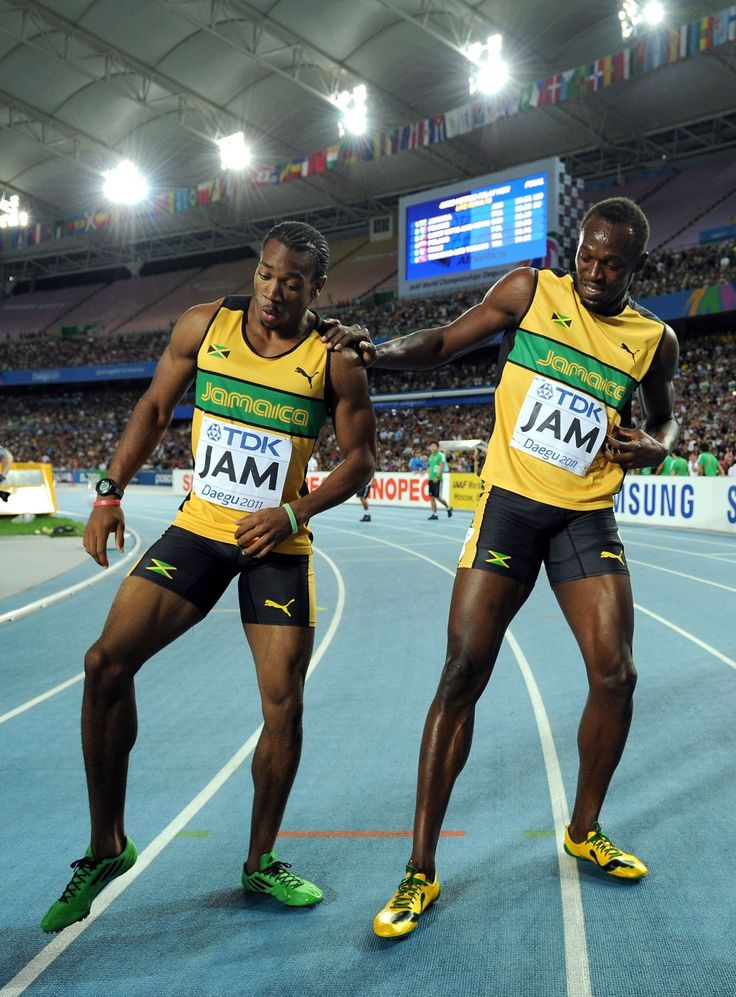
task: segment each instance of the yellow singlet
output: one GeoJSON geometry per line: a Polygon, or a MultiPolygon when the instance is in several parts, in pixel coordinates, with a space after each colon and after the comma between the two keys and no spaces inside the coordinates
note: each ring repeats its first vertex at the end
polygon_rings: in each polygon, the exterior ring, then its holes
{"type": "Polygon", "coordinates": [[[540,502],[568,509],[593,509],[609,507],[624,478],[622,468],[606,461],[600,452],[605,435],[621,423],[623,415],[628,415],[631,397],[650,367],[665,328],[660,319],[631,302],[616,316],[602,316],[585,309],[575,289],[572,276],[551,270],[539,270],[531,303],[515,332],[506,334],[500,353],[493,428],[481,477],[487,487],[495,485],[540,502]]]}
{"type": "MultiPolygon", "coordinates": [[[[198,353],[195,406],[192,423],[193,486],[175,518],[173,524],[213,540],[235,543],[236,520],[256,511],[295,500],[304,493],[306,468],[318,434],[327,417],[326,394],[329,354],[315,329],[286,353],[274,358],[260,357],[249,344],[246,325],[249,297],[228,296],[212,319],[198,353]]],[[[277,546],[280,553],[305,554],[311,552],[311,534],[304,523],[297,532],[277,546]]]]}

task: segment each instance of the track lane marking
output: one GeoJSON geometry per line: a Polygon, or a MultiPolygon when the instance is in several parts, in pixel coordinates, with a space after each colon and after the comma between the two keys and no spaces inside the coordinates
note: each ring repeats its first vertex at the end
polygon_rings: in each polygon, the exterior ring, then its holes
{"type": "MultiPolygon", "coordinates": [[[[86,919],[70,926],[57,935],[9,981],[0,990],[0,997],[18,997],[89,927],[94,923],[115,900],[142,874],[198,812],[203,808],[243,763],[254,750],[262,729],[262,723],[200,792],[191,801],[156,837],[139,855],[136,864],[119,879],[113,881],[94,902],[94,908],[86,919]]],[[[338,593],[334,615],[326,632],[312,658],[305,677],[305,682],[311,677],[335,637],[344,612],[345,600],[345,588],[342,576],[335,562],[324,552],[316,550],[331,568],[337,581],[338,593]]]]}
{"type": "Polygon", "coordinates": [[[127,534],[135,538],[134,547],[108,568],[79,583],[65,588],[13,610],[0,614],[0,626],[7,623],[13,622],[41,609],[46,608],[89,587],[100,583],[110,577],[110,573],[115,573],[125,567],[136,554],[141,545],[140,535],[131,530],[126,530],[127,534]]]}
{"type": "MultiPolygon", "coordinates": [[[[586,930],[577,864],[566,856],[563,849],[564,829],[570,822],[561,770],[547,713],[531,668],[511,630],[507,628],[505,636],[519,667],[528,692],[541,743],[555,827],[562,906],[566,980],[568,997],[592,997],[586,930]]],[[[376,543],[385,544],[410,553],[445,572],[454,579],[456,572],[428,556],[379,537],[366,537],[376,543]]],[[[340,532],[357,532],[323,524],[322,528],[340,532]]]]}

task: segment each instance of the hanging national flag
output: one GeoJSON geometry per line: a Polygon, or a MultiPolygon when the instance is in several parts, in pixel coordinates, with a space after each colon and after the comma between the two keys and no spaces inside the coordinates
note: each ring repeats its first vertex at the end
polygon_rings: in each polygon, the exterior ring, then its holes
{"type": "Polygon", "coordinates": [[[562,78],[561,74],[554,74],[541,82],[538,98],[538,106],[544,106],[559,103],[562,83],[562,78]]]}
{"type": "Polygon", "coordinates": [[[326,149],[320,149],[308,157],[307,166],[307,174],[309,175],[322,173],[326,171],[327,167],[326,149]]]}
{"type": "Polygon", "coordinates": [[[432,144],[445,141],[446,137],[446,120],[444,114],[439,114],[429,119],[429,143],[432,144]]]}

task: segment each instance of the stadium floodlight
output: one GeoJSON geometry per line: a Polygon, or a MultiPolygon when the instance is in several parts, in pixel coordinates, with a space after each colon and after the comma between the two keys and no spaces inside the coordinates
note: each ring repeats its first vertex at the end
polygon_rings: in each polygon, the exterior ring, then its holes
{"type": "Polygon", "coordinates": [[[665,15],[664,5],[657,0],[649,0],[645,3],[641,3],[636,0],[621,0],[618,15],[620,23],[622,36],[624,41],[636,36],[641,26],[654,27],[661,23],[665,15]]]}
{"type": "Polygon", "coordinates": [[[122,160],[116,167],[103,173],[105,179],[103,191],[108,200],[117,203],[133,205],[140,202],[145,198],[148,192],[148,186],[147,182],[138,169],[130,160],[122,160]]]}
{"type": "Polygon", "coordinates": [[[657,0],[650,0],[650,2],[646,3],[643,9],[643,16],[646,23],[652,26],[659,24],[664,19],[664,6],[657,0]]]}
{"type": "Polygon", "coordinates": [[[508,80],[509,73],[507,64],[501,56],[502,37],[499,33],[488,37],[485,43],[476,42],[467,47],[465,51],[466,56],[476,69],[469,77],[469,91],[471,95],[478,93],[489,95],[500,91],[508,80]]]}
{"type": "Polygon", "coordinates": [[[24,227],[28,224],[29,218],[28,213],[20,208],[19,195],[12,195],[7,198],[3,196],[0,200],[0,228],[24,227]]]}
{"type": "Polygon", "coordinates": [[[237,171],[245,169],[251,162],[251,152],[246,144],[244,133],[240,131],[216,140],[217,145],[219,149],[221,166],[223,170],[230,170],[237,171]]]}
{"type": "Polygon", "coordinates": [[[365,134],[367,127],[367,91],[364,84],[356,86],[352,91],[342,91],[332,96],[331,100],[341,112],[342,116],[338,123],[338,131],[341,138],[347,134],[358,135],[365,134]]]}

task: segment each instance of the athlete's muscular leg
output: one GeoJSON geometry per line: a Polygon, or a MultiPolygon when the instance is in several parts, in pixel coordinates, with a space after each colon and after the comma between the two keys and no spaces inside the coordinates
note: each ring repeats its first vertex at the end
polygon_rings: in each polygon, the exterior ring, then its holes
{"type": "Polygon", "coordinates": [[[491,675],[504,633],[514,616],[529,595],[530,588],[522,583],[483,570],[462,568],[457,572],[450,609],[446,660],[437,691],[426,718],[420,753],[412,860],[415,866],[433,879],[435,868],[435,852],[441,827],[454,783],[467,760],[472,740],[475,706],[491,675]]]}
{"type": "Polygon", "coordinates": [[[91,819],[91,844],[94,858],[105,858],[119,854],[125,845],[124,808],[129,754],[135,742],[137,729],[134,676],[145,661],[201,619],[201,614],[191,603],[155,584],[135,576],[124,581],[112,605],[101,636],[88,651],[85,658],[85,678],[82,713],[82,737],[91,819]]]}
{"type": "Polygon", "coordinates": [[[314,641],[314,630],[309,627],[274,626],[247,624],[245,630],[254,658],[261,697],[264,725],[253,757],[252,768],[254,792],[250,841],[246,867],[249,874],[257,869],[260,856],[272,850],[300,759],[302,738],[303,687],[314,641]]]}
{"type": "Polygon", "coordinates": [[[557,599],[582,651],[588,675],[589,693],[579,726],[578,741],[580,764],[576,796],[569,833],[574,841],[582,841],[598,818],[610,781],[623,752],[631,722],[633,693],[637,677],[632,658],[633,624],[633,601],[629,577],[621,572],[559,584],[555,589],[557,599]]]}

